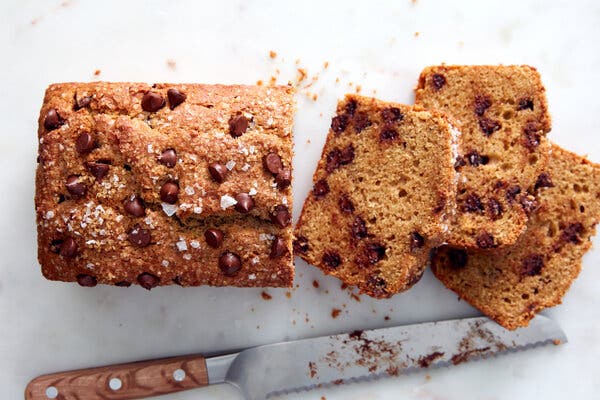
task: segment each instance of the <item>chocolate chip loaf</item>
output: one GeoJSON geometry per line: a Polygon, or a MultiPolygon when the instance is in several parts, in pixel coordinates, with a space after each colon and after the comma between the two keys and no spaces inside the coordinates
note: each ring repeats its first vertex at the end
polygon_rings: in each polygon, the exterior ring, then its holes
{"type": "Polygon", "coordinates": [[[447,218],[453,207],[455,176],[453,165],[453,132],[449,123],[442,115],[425,111],[421,108],[402,105],[349,94],[338,106],[319,162],[313,178],[314,186],[305,202],[295,231],[294,252],[308,262],[349,285],[356,286],[364,293],[377,298],[385,298],[409,288],[419,280],[427,263],[430,251],[433,247],[442,243],[447,226],[447,218]]]}
{"type": "Polygon", "coordinates": [[[544,88],[538,73],[534,68],[527,66],[436,66],[426,68],[421,74],[416,91],[416,104],[445,112],[457,120],[460,131],[459,152],[455,167],[459,175],[456,203],[457,209],[447,242],[460,247],[488,249],[514,244],[525,229],[529,214],[534,207],[534,197],[529,193],[546,164],[549,145],[544,135],[551,129],[544,88]]]}
{"type": "Polygon", "coordinates": [[[220,85],[116,83],[56,83],[47,89],[39,120],[39,153],[35,197],[38,231],[38,256],[44,276],[51,280],[76,281],[83,286],[93,286],[98,283],[126,286],[137,284],[149,289],[159,285],[274,286],[291,286],[293,279],[291,213],[292,128],[294,111],[293,92],[290,87],[226,86],[220,85]]]}
{"type": "Polygon", "coordinates": [[[539,209],[530,218],[526,232],[519,239],[515,245],[489,252],[471,251],[445,246],[437,250],[432,261],[433,272],[445,285],[474,306],[506,328],[513,329],[527,325],[530,319],[541,310],[558,304],[580,271],[582,256],[591,246],[590,239],[595,233],[595,226],[600,220],[600,166],[553,144],[551,158],[546,171],[541,174],[535,185],[538,191],[539,209]]]}

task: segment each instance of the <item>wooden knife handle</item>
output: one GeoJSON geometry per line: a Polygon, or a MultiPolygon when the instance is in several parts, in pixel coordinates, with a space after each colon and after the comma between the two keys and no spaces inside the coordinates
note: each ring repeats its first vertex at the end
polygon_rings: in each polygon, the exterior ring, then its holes
{"type": "Polygon", "coordinates": [[[176,392],[208,385],[208,376],[205,359],[200,355],[184,356],[137,362],[93,368],[42,375],[32,380],[28,385],[25,391],[25,400],[40,400],[55,399],[59,400],[102,399],[118,400],[125,399],[137,399],[176,392]]]}

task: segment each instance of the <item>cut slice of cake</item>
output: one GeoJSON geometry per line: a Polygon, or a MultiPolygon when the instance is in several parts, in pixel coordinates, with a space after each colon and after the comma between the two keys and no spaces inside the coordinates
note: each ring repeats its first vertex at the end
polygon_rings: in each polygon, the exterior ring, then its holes
{"type": "Polygon", "coordinates": [[[441,281],[461,297],[506,328],[513,329],[524,326],[541,310],[558,304],[580,271],[582,256],[591,246],[590,238],[595,234],[595,227],[600,219],[600,165],[592,163],[577,155],[553,145],[551,158],[547,170],[536,183],[538,194],[539,208],[530,218],[527,230],[513,246],[488,252],[462,249],[444,246],[436,250],[432,260],[432,271],[441,281]]]}
{"type": "Polygon", "coordinates": [[[534,198],[529,191],[546,165],[549,144],[545,137],[551,126],[544,89],[538,72],[530,66],[436,66],[426,68],[421,74],[416,91],[416,104],[446,113],[456,120],[461,133],[459,152],[455,168],[459,175],[456,200],[457,212],[452,223],[448,243],[459,247],[488,249],[514,244],[525,229],[529,214],[534,208],[534,198]]]}
{"type": "Polygon", "coordinates": [[[447,226],[446,221],[453,207],[455,180],[453,145],[453,135],[457,134],[444,116],[415,107],[380,101],[376,99],[348,94],[338,105],[319,163],[313,178],[314,186],[305,202],[295,233],[294,252],[307,262],[340,279],[346,284],[356,286],[364,293],[377,298],[385,298],[408,288],[419,280],[427,263],[430,250],[443,242],[447,226]]]}

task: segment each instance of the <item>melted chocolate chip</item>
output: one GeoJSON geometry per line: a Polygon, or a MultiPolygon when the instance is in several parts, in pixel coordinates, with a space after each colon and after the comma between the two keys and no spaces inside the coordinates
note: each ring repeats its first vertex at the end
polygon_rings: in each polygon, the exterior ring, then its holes
{"type": "Polygon", "coordinates": [[[105,160],[99,160],[95,162],[86,162],[85,165],[87,170],[95,177],[97,182],[101,182],[104,177],[108,174],[110,166],[105,160]]]}
{"type": "Polygon", "coordinates": [[[337,134],[344,132],[348,124],[349,120],[348,116],[346,115],[338,115],[332,118],[331,127],[332,131],[337,134]]]}
{"type": "Polygon", "coordinates": [[[142,228],[139,224],[135,224],[128,234],[128,238],[129,242],[135,246],[140,247],[145,247],[149,245],[151,241],[151,235],[149,230],[142,228]]]}
{"type": "Polygon", "coordinates": [[[350,144],[340,151],[340,164],[345,165],[349,164],[350,163],[354,160],[355,154],[355,150],[354,145],[350,144]]]}
{"type": "Polygon", "coordinates": [[[90,105],[92,100],[92,96],[87,95],[89,96],[78,97],[77,93],[75,93],[74,98],[74,103],[73,108],[76,112],[77,111],[90,105]]]}
{"type": "Polygon", "coordinates": [[[160,199],[164,202],[170,204],[175,204],[178,199],[179,189],[179,185],[174,181],[167,181],[161,186],[160,193],[160,199]]]}
{"type": "Polygon", "coordinates": [[[416,231],[412,231],[409,236],[410,240],[409,245],[411,251],[415,251],[417,249],[422,248],[425,244],[425,238],[416,231]]]}
{"type": "Polygon", "coordinates": [[[230,118],[229,123],[229,133],[234,137],[238,137],[242,135],[246,132],[249,125],[249,120],[245,116],[239,113],[230,118]]]}
{"type": "Polygon", "coordinates": [[[515,186],[510,186],[506,191],[506,198],[509,203],[510,203],[514,202],[517,196],[521,191],[521,188],[517,185],[513,185],[515,186]]]}
{"type": "Polygon", "coordinates": [[[431,82],[433,87],[435,91],[439,91],[446,84],[446,80],[444,76],[436,73],[432,75],[431,82]]]}
{"type": "Polygon", "coordinates": [[[356,101],[357,100],[352,99],[350,100],[349,100],[345,106],[345,113],[349,115],[350,116],[354,116],[355,113],[357,109],[358,105],[356,101]]]}
{"type": "Polygon", "coordinates": [[[369,118],[367,113],[363,112],[357,112],[353,119],[353,125],[356,133],[360,133],[361,132],[368,127],[372,125],[372,123],[369,118]]]}
{"type": "Polygon", "coordinates": [[[165,101],[161,94],[154,92],[148,91],[143,95],[141,102],[141,106],[144,111],[151,112],[155,112],[159,110],[165,106],[165,101]]]}
{"type": "Polygon", "coordinates": [[[81,182],[78,175],[70,175],[66,181],[66,188],[69,193],[75,198],[84,196],[87,192],[87,188],[84,183],[81,182]]]}
{"type": "Polygon", "coordinates": [[[275,179],[278,189],[282,190],[290,186],[291,184],[291,173],[290,169],[283,169],[276,175],[275,179]]]}
{"type": "Polygon", "coordinates": [[[477,116],[482,117],[485,112],[491,105],[491,101],[488,96],[478,95],[476,97],[475,95],[474,106],[474,111],[477,116]]]}
{"type": "Polygon", "coordinates": [[[525,126],[523,130],[524,136],[524,145],[528,150],[533,151],[540,145],[541,135],[537,132],[541,131],[540,124],[534,121],[529,121],[525,126]]]}
{"type": "Polygon", "coordinates": [[[518,109],[519,111],[523,110],[528,109],[533,111],[534,107],[534,104],[532,99],[530,98],[521,98],[518,102],[518,109]]]}
{"type": "Polygon", "coordinates": [[[380,134],[380,142],[389,142],[393,141],[398,138],[399,134],[398,134],[397,130],[388,127],[384,127],[380,134]]]}
{"type": "Polygon", "coordinates": [[[581,242],[579,235],[583,233],[584,229],[583,225],[579,222],[575,222],[577,223],[572,223],[567,226],[563,229],[561,233],[560,238],[563,242],[568,242],[576,244],[580,244],[581,242]]]}
{"type": "Polygon", "coordinates": [[[522,263],[518,269],[518,272],[521,277],[539,275],[544,265],[543,256],[539,254],[532,254],[523,259],[522,263]]]}
{"type": "Polygon", "coordinates": [[[475,212],[480,213],[484,211],[484,207],[479,196],[477,194],[472,193],[468,194],[464,202],[463,207],[463,211],[468,212],[475,212]]]}
{"type": "Polygon", "coordinates": [[[476,243],[478,247],[483,249],[487,249],[495,247],[494,242],[494,237],[490,234],[489,233],[484,231],[479,234],[476,238],[476,243]]]}
{"type": "Polygon", "coordinates": [[[487,136],[489,136],[496,131],[500,130],[501,126],[500,122],[490,119],[486,117],[483,117],[479,118],[479,126],[482,132],[487,136]]]}
{"type": "Polygon", "coordinates": [[[212,179],[218,183],[223,183],[225,180],[227,176],[229,171],[228,170],[224,165],[217,163],[213,163],[209,165],[208,169],[212,179]]]}
{"type": "Polygon", "coordinates": [[[539,204],[532,195],[525,195],[520,197],[520,203],[523,209],[526,213],[528,215],[535,211],[539,208],[539,204]]]}
{"type": "Polygon", "coordinates": [[[351,234],[354,239],[362,239],[366,237],[367,237],[368,233],[365,221],[360,216],[356,216],[353,221],[351,227],[351,234]]]}
{"type": "Polygon", "coordinates": [[[44,126],[47,131],[51,131],[56,129],[63,125],[64,121],[62,117],[61,117],[56,109],[52,109],[48,110],[44,119],[44,126]]]}
{"type": "Polygon", "coordinates": [[[59,255],[65,258],[75,258],[78,254],[78,245],[72,237],[67,237],[60,243],[59,248],[59,255]]]}
{"type": "Polygon", "coordinates": [[[137,279],[138,283],[145,289],[150,290],[155,287],[159,285],[160,279],[160,278],[150,273],[145,272],[141,274],[137,277],[137,279]]]}
{"type": "Polygon", "coordinates": [[[322,263],[329,268],[334,269],[338,267],[341,263],[341,258],[337,252],[335,251],[329,250],[324,253],[322,259],[322,263]]]}
{"type": "Polygon", "coordinates": [[[387,288],[387,283],[384,278],[377,275],[373,275],[368,277],[365,283],[366,291],[371,293],[374,297],[388,297],[387,288]]]}
{"type": "Polygon", "coordinates": [[[165,150],[159,155],[157,159],[160,164],[164,165],[169,168],[172,168],[176,165],[177,161],[177,155],[175,150],[171,148],[165,150]]]}
{"type": "Polygon", "coordinates": [[[465,160],[462,156],[458,155],[456,158],[454,165],[454,169],[457,170],[459,170],[462,166],[466,165],[466,161],[465,160]]]}
{"type": "Polygon", "coordinates": [[[59,254],[60,250],[60,247],[63,241],[63,239],[55,239],[50,242],[49,247],[50,252],[57,254],[59,254]]]}
{"type": "Polygon", "coordinates": [[[468,161],[471,166],[475,166],[476,167],[480,165],[486,165],[489,161],[489,157],[480,155],[477,151],[474,150],[464,155],[466,156],[465,157],[468,161]]]}
{"type": "Polygon", "coordinates": [[[381,117],[384,123],[386,124],[390,124],[401,121],[404,117],[404,116],[399,108],[395,107],[388,107],[390,108],[386,108],[381,111],[381,117]]]}
{"type": "Polygon", "coordinates": [[[446,204],[446,195],[442,193],[438,193],[438,199],[437,203],[433,208],[432,210],[434,214],[438,214],[439,213],[445,208],[446,204]]]}
{"type": "Polygon", "coordinates": [[[220,230],[216,229],[207,229],[204,234],[206,242],[210,247],[214,248],[218,248],[222,245],[224,237],[224,233],[220,230]]]}
{"type": "Polygon", "coordinates": [[[488,213],[490,217],[490,219],[495,220],[499,219],[502,215],[503,211],[503,207],[497,199],[491,198],[488,202],[488,213]]]}
{"type": "Polygon", "coordinates": [[[253,199],[249,194],[245,193],[240,193],[236,195],[235,199],[237,202],[234,209],[241,213],[247,213],[251,211],[254,207],[255,203],[253,199]]]}
{"type": "Polygon", "coordinates": [[[127,213],[135,217],[140,217],[145,216],[145,206],[143,200],[137,196],[133,195],[124,200],[124,208],[127,213]]]}
{"type": "Polygon", "coordinates": [[[293,247],[294,253],[299,254],[305,254],[308,252],[309,248],[308,240],[306,237],[302,236],[297,236],[293,241],[293,247]]]}
{"type": "Polygon", "coordinates": [[[272,241],[271,248],[271,249],[269,257],[273,259],[280,257],[285,254],[287,250],[285,240],[278,236],[272,241]]]}
{"type": "Polygon", "coordinates": [[[185,101],[187,97],[185,93],[182,92],[177,89],[169,89],[167,93],[167,97],[169,102],[169,106],[171,110],[175,109],[176,107],[185,101]]]}
{"type": "Polygon", "coordinates": [[[538,177],[535,184],[535,189],[544,188],[554,187],[554,185],[549,174],[545,172],[542,172],[538,177]]]}
{"type": "Polygon", "coordinates": [[[340,164],[341,152],[338,148],[331,150],[326,156],[326,164],[325,169],[327,173],[331,173],[335,170],[340,167],[340,164]]]}
{"type": "Polygon", "coordinates": [[[174,283],[180,286],[184,286],[183,283],[182,278],[179,274],[172,279],[173,283],[174,283]]]}
{"type": "Polygon", "coordinates": [[[120,287],[129,287],[131,286],[131,282],[127,281],[120,281],[115,283],[115,286],[120,287]]]}
{"type": "Polygon", "coordinates": [[[84,132],[79,135],[76,141],[76,149],[79,154],[84,155],[90,153],[95,147],[95,140],[91,133],[84,132]]]}
{"type": "Polygon", "coordinates": [[[341,212],[345,213],[350,214],[354,212],[354,206],[349,196],[345,194],[342,194],[339,199],[339,203],[338,201],[339,207],[341,212]]]}
{"type": "Polygon", "coordinates": [[[280,157],[277,153],[272,152],[263,157],[263,167],[269,172],[274,175],[276,175],[282,170],[283,166],[282,161],[280,157]]]}
{"type": "Polygon", "coordinates": [[[467,263],[468,257],[466,251],[462,249],[453,248],[449,248],[447,251],[448,262],[450,267],[454,269],[459,269],[465,267],[467,263]]]}
{"type": "Polygon", "coordinates": [[[359,266],[365,267],[369,265],[374,265],[385,257],[386,247],[380,243],[376,242],[368,242],[364,248],[363,255],[358,262],[359,266]]]}
{"type": "Polygon", "coordinates": [[[86,274],[79,274],[75,277],[79,285],[83,287],[93,287],[97,285],[97,281],[96,277],[86,274]]]}
{"type": "Polygon", "coordinates": [[[318,199],[323,197],[329,193],[329,186],[326,180],[325,179],[321,179],[315,183],[312,191],[315,198],[318,199]]]}
{"type": "Polygon", "coordinates": [[[282,204],[275,207],[275,208],[271,214],[271,222],[281,228],[285,228],[287,226],[291,223],[291,215],[289,212],[288,207],[282,204]]]}
{"type": "Polygon", "coordinates": [[[235,275],[241,268],[241,259],[237,254],[227,251],[222,253],[219,259],[218,265],[224,275],[230,277],[235,275]]]}

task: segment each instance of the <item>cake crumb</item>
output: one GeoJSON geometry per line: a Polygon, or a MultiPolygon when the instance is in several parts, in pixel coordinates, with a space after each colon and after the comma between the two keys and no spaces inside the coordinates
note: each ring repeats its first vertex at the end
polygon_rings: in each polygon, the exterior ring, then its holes
{"type": "Polygon", "coordinates": [[[331,312],[331,316],[334,320],[335,319],[340,315],[341,311],[340,309],[334,308],[333,308],[331,312]]]}
{"type": "Polygon", "coordinates": [[[387,321],[391,320],[390,319],[390,318],[387,314],[385,317],[384,315],[384,320],[387,321]]]}
{"type": "Polygon", "coordinates": [[[166,62],[168,68],[174,71],[175,69],[176,71],[176,62],[172,59],[167,59],[166,62]]]}
{"type": "Polygon", "coordinates": [[[300,64],[300,60],[298,57],[295,61],[295,65],[299,65],[300,64]]]}
{"type": "Polygon", "coordinates": [[[319,288],[319,282],[317,280],[313,280],[312,284],[314,288],[319,288]]]}
{"type": "Polygon", "coordinates": [[[264,291],[262,293],[261,291],[261,296],[263,299],[263,300],[267,301],[272,299],[272,296],[268,293],[264,291]]]}
{"type": "Polygon", "coordinates": [[[419,37],[420,33],[421,32],[416,31],[414,34],[415,37],[419,37]]]}
{"type": "Polygon", "coordinates": [[[313,93],[312,97],[313,101],[317,101],[318,97],[319,96],[315,93],[313,93]]]}
{"type": "Polygon", "coordinates": [[[356,294],[355,293],[351,293],[350,295],[352,299],[356,301],[357,302],[361,302],[361,298],[356,294]]]}
{"type": "Polygon", "coordinates": [[[336,84],[339,84],[340,82],[340,80],[338,76],[335,81],[336,84]]]}
{"type": "Polygon", "coordinates": [[[356,94],[357,93],[360,93],[362,91],[362,87],[361,85],[357,85],[355,89],[356,94]]]}
{"type": "Polygon", "coordinates": [[[306,79],[307,75],[307,73],[305,69],[303,68],[297,68],[298,75],[297,79],[298,83],[299,83],[306,79]]]}
{"type": "Polygon", "coordinates": [[[263,86],[263,81],[261,80],[257,80],[256,85],[259,86],[263,86]]]}
{"type": "Polygon", "coordinates": [[[327,400],[325,396],[321,396],[320,400],[327,400]]]}
{"type": "Polygon", "coordinates": [[[99,76],[101,74],[101,70],[100,69],[96,69],[94,72],[94,76],[99,76]]]}
{"type": "Polygon", "coordinates": [[[329,62],[327,61],[325,61],[323,66],[325,70],[326,69],[329,67],[329,62]]]}
{"type": "Polygon", "coordinates": [[[553,342],[554,345],[560,345],[562,343],[560,339],[554,339],[553,342]]]}
{"type": "Polygon", "coordinates": [[[285,295],[289,300],[291,297],[291,293],[290,291],[286,291],[285,294],[285,295]]]}
{"type": "Polygon", "coordinates": [[[348,285],[346,283],[342,283],[340,287],[341,290],[344,290],[348,288],[348,285]]]}
{"type": "Polygon", "coordinates": [[[271,59],[275,59],[277,57],[277,53],[275,51],[271,50],[269,52],[269,56],[271,59]]]}

